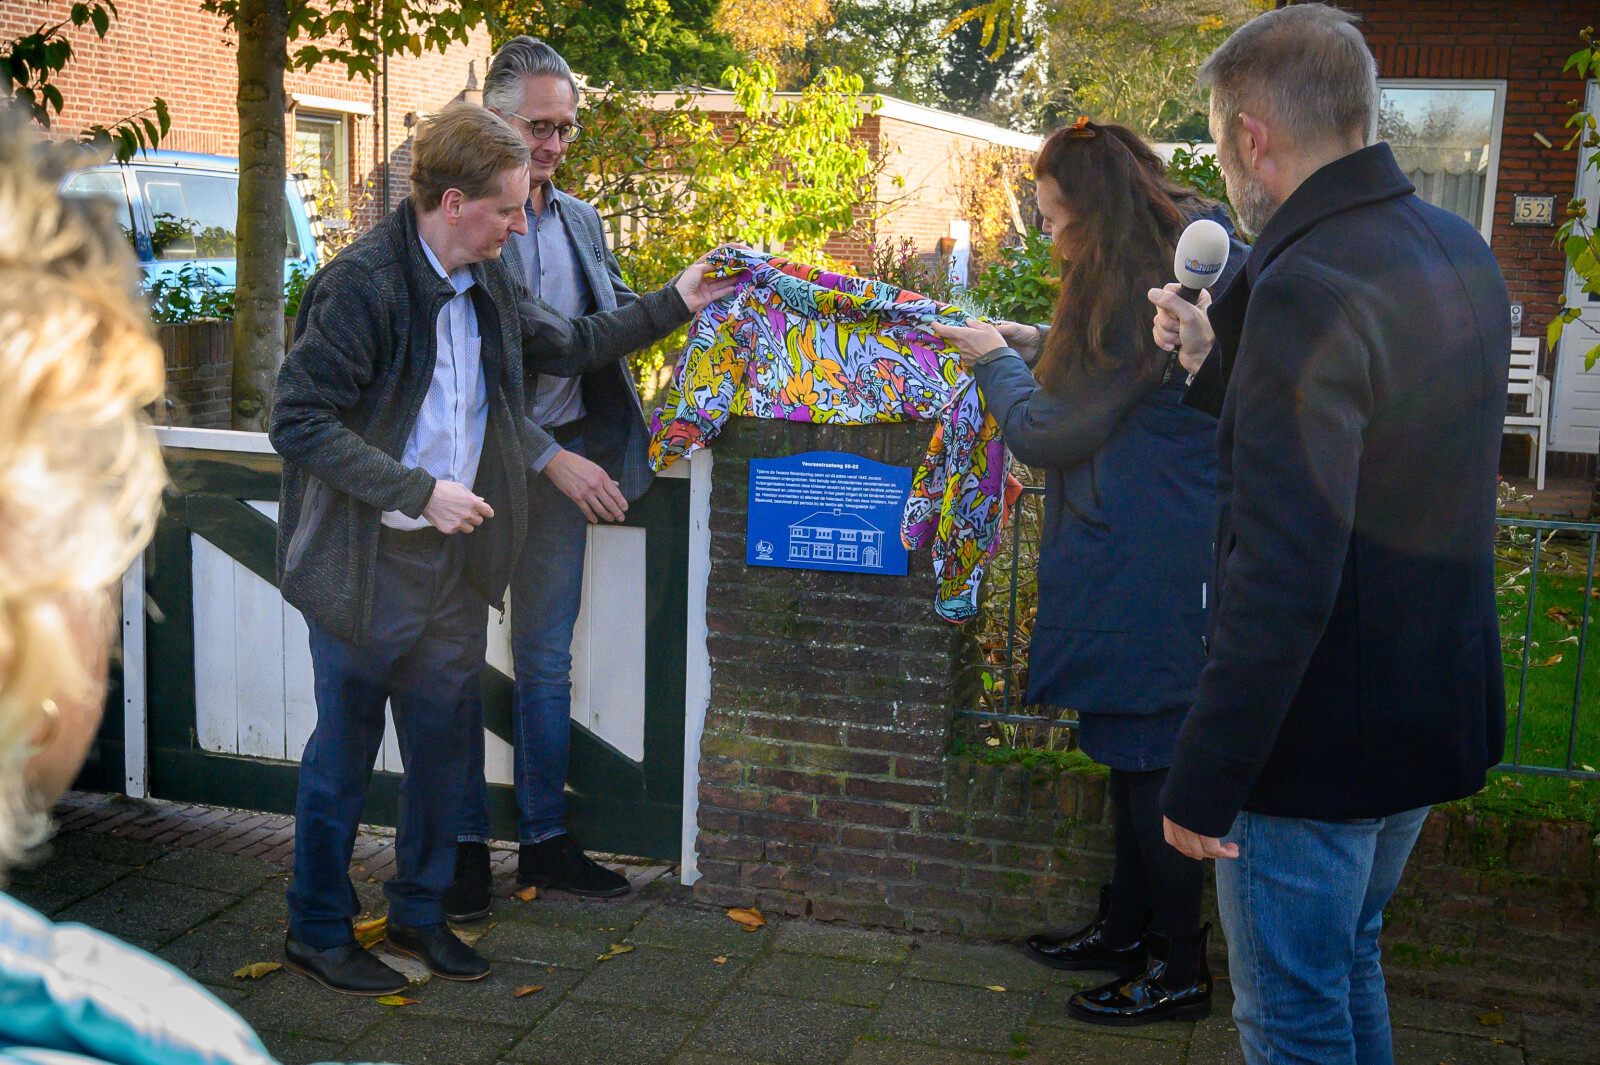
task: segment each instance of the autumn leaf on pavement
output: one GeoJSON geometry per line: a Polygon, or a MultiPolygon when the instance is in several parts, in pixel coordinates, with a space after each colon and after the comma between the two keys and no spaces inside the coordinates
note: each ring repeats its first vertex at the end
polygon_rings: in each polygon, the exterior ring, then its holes
{"type": "Polygon", "coordinates": [[[281,963],[275,962],[257,962],[238,969],[232,975],[238,978],[259,979],[281,968],[281,963]]]}
{"type": "Polygon", "coordinates": [[[732,908],[727,911],[727,916],[742,926],[748,931],[753,931],[765,925],[766,921],[762,914],[756,908],[732,908]]]}
{"type": "Polygon", "coordinates": [[[1497,1026],[1505,1024],[1505,1017],[1503,1011],[1498,1010],[1490,1012],[1475,1014],[1476,1018],[1481,1026],[1497,1026]]]}
{"type": "Polygon", "coordinates": [[[418,1001],[412,998],[397,995],[387,995],[376,999],[377,1003],[390,1006],[404,1006],[414,1004],[418,1001]]]}
{"type": "Polygon", "coordinates": [[[387,917],[379,917],[367,921],[359,922],[354,925],[354,933],[358,944],[364,948],[370,948],[385,938],[387,923],[387,917]]]}
{"type": "Polygon", "coordinates": [[[602,961],[608,960],[618,955],[630,952],[635,949],[633,945],[616,944],[612,944],[607,953],[601,955],[596,959],[602,961]]]}
{"type": "Polygon", "coordinates": [[[718,964],[726,964],[729,959],[725,956],[718,956],[713,959],[714,962],[718,964]]]}
{"type": "Polygon", "coordinates": [[[986,985],[986,990],[999,993],[1005,992],[1005,987],[1000,985],[986,985]]]}
{"type": "Polygon", "coordinates": [[[527,902],[535,900],[538,895],[538,890],[537,886],[529,886],[519,890],[515,893],[516,897],[522,901],[527,902]]]}
{"type": "Polygon", "coordinates": [[[542,985],[529,985],[515,988],[513,994],[515,998],[522,998],[540,992],[544,989],[542,985]]]}

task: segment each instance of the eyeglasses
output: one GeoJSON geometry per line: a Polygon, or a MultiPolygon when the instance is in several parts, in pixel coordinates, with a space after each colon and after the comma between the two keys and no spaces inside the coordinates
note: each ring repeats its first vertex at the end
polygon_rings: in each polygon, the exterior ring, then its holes
{"type": "Polygon", "coordinates": [[[536,142],[543,141],[550,137],[552,133],[558,134],[562,143],[570,143],[576,140],[583,130],[583,126],[576,123],[566,123],[558,124],[544,120],[534,121],[512,112],[508,117],[516,119],[525,127],[536,142]]]}

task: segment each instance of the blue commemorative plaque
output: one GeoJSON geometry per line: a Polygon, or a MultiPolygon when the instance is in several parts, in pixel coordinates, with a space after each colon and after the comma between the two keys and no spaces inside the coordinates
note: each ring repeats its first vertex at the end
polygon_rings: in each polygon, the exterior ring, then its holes
{"type": "Polygon", "coordinates": [[[747,548],[747,565],[898,575],[907,574],[907,552],[900,539],[900,523],[911,485],[912,471],[846,453],[812,452],[786,458],[750,461],[747,548]]]}

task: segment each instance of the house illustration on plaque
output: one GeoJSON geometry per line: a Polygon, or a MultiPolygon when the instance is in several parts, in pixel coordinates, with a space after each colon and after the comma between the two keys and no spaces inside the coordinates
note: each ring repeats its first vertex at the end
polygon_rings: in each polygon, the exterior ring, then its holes
{"type": "Polygon", "coordinates": [[[882,568],[883,562],[883,532],[857,514],[844,512],[840,507],[829,511],[819,511],[789,526],[788,545],[788,561],[817,561],[866,569],[882,568]]]}

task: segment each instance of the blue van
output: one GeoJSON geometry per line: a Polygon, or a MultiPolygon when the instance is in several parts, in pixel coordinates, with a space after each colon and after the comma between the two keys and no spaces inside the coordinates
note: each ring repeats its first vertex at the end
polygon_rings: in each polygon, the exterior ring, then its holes
{"type": "MultiPolygon", "coordinates": [[[[229,157],[160,150],[139,154],[126,163],[112,162],[73,173],[63,182],[62,195],[106,198],[112,202],[115,215],[137,251],[147,287],[158,278],[176,280],[179,271],[188,266],[199,267],[216,287],[229,290],[235,285],[235,234],[238,194],[238,160],[229,157]]],[[[318,243],[321,227],[306,179],[294,174],[285,182],[286,222],[285,283],[297,268],[309,275],[319,264],[318,243]]]]}

